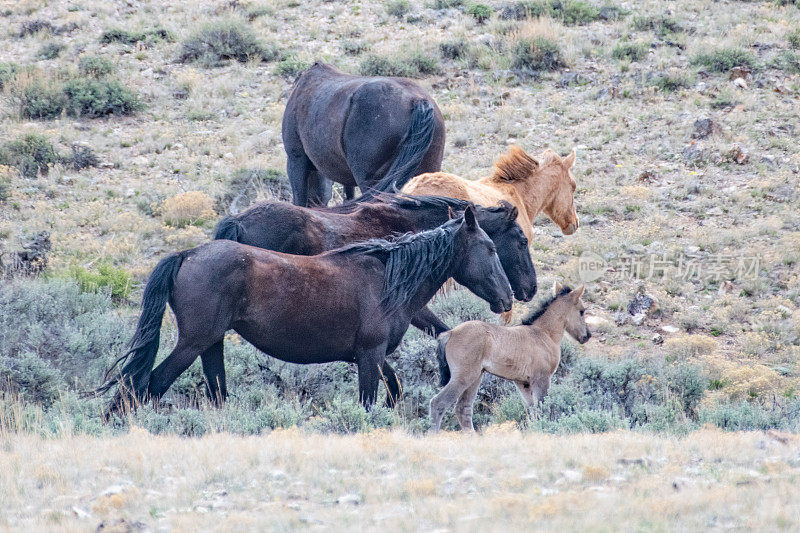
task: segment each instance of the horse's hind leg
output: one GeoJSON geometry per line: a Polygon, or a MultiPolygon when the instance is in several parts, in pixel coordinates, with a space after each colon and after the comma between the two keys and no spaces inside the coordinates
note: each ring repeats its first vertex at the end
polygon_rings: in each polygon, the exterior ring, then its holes
{"type": "Polygon", "coordinates": [[[219,407],[220,407],[227,397],[227,392],[223,353],[223,342],[219,341],[202,353],[201,358],[204,373],[206,380],[206,390],[209,400],[219,407]]]}
{"type": "Polygon", "coordinates": [[[456,405],[456,414],[462,430],[469,432],[474,431],[473,420],[473,407],[476,396],[481,383],[482,373],[475,382],[466,389],[461,395],[456,405]]]}
{"type": "Polygon", "coordinates": [[[308,180],[309,174],[315,170],[310,160],[300,148],[298,151],[287,152],[287,174],[292,190],[294,204],[300,206],[308,206],[309,201],[308,196],[308,180]]]}
{"type": "Polygon", "coordinates": [[[201,355],[209,348],[214,345],[218,341],[213,341],[209,343],[201,344],[194,342],[185,341],[181,338],[179,338],[178,344],[167,358],[152,371],[148,388],[148,395],[156,400],[162,396],[171,385],[191,364],[195,359],[201,355]]]}

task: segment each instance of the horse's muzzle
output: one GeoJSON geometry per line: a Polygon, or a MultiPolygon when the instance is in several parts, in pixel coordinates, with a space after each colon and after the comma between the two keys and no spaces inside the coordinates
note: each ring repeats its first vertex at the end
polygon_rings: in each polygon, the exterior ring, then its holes
{"type": "Polygon", "coordinates": [[[568,225],[566,228],[562,229],[562,233],[565,235],[571,235],[575,233],[578,227],[578,223],[576,222],[568,225]]]}
{"type": "Polygon", "coordinates": [[[497,303],[500,305],[495,306],[491,306],[494,313],[499,313],[511,311],[513,303],[513,299],[502,299],[497,303]]]}
{"type": "Polygon", "coordinates": [[[584,337],[580,339],[578,339],[580,344],[584,344],[589,341],[589,340],[591,337],[592,336],[590,331],[587,330],[587,331],[584,337]]]}

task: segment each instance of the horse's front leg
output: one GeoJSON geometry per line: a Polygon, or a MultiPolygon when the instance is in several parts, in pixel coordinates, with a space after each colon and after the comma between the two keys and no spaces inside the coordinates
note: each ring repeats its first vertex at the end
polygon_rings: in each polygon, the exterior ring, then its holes
{"type": "Polygon", "coordinates": [[[361,350],[356,358],[358,371],[359,387],[359,400],[365,408],[369,411],[376,401],[378,388],[381,381],[381,374],[385,358],[386,350],[386,344],[384,343],[379,346],[366,350],[361,350]]]}
{"type": "Polygon", "coordinates": [[[414,315],[411,320],[411,324],[422,331],[435,338],[442,333],[450,330],[450,328],[442,321],[426,306],[414,315]]]}

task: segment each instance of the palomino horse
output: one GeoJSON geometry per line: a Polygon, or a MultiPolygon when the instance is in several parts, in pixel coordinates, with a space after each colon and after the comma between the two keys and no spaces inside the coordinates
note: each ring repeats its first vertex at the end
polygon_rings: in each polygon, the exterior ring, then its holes
{"type": "Polygon", "coordinates": [[[530,242],[533,238],[532,223],[539,213],[543,212],[557,224],[565,235],[572,235],[579,225],[573,198],[576,185],[570,171],[575,161],[575,150],[563,158],[551,150],[546,150],[536,159],[517,146],[512,146],[508,152],[497,159],[492,175],[475,181],[467,180],[454,175],[441,172],[422,174],[411,179],[402,189],[406,194],[447,196],[471,201],[476,204],[487,206],[496,205],[503,199],[520,209],[518,221],[530,242]]]}
{"type": "Polygon", "coordinates": [[[343,184],[347,199],[353,199],[356,184],[364,194],[371,188],[385,192],[400,188],[412,177],[420,173],[440,171],[445,141],[445,128],[443,118],[435,102],[419,85],[408,79],[381,77],[360,77],[344,74],[328,65],[317,62],[297,78],[283,114],[282,137],[287,156],[287,171],[296,205],[326,205],[331,196],[331,180],[343,184]]]}
{"type": "Polygon", "coordinates": [[[582,345],[592,337],[583,318],[584,307],[580,299],[584,291],[584,285],[574,291],[555,282],[554,296],[522,322],[520,326],[500,326],[478,321],[465,322],[439,337],[437,354],[443,388],[430,402],[430,411],[434,430],[439,431],[443,412],[457,401],[456,412],[460,425],[464,431],[473,431],[473,405],[484,371],[514,381],[523,399],[531,409],[545,396],[550,386],[550,381],[560,362],[560,342],[565,330],[582,345]]]}
{"type": "MultiPolygon", "coordinates": [[[[169,255],[158,263],[146,285],[142,303],[143,310],[128,353],[122,356],[109,371],[106,382],[96,392],[103,393],[118,383],[119,388],[111,408],[112,413],[150,397],[158,399],[197,357],[201,357],[209,387],[218,403],[224,399],[223,338],[230,328],[265,353],[285,361],[304,364],[343,361],[357,363],[360,401],[367,407],[375,402],[386,355],[395,350],[410,324],[410,319],[423,308],[448,278],[453,277],[487,302],[495,313],[511,308],[512,292],[490,239],[478,225],[472,208],[467,208],[462,216],[432,230],[399,238],[396,242],[373,240],[348,246],[316,256],[298,256],[269,251],[226,240],[216,240],[196,248],[169,255]],[[162,320],[168,300],[177,320],[178,342],[170,355],[153,370],[158,348],[162,320]],[[119,364],[125,364],[119,373],[114,370],[119,364]]],[[[391,394],[399,395],[399,385],[386,375],[391,394]]]]}
{"type": "MultiPolygon", "coordinates": [[[[360,199],[334,207],[301,207],[281,202],[270,201],[261,203],[240,214],[223,218],[217,225],[215,238],[232,240],[270,250],[299,255],[313,255],[366,239],[431,229],[445,223],[451,216],[451,212],[463,212],[470,204],[463,200],[441,197],[416,197],[401,195],[378,194],[369,203],[360,199]]],[[[528,242],[517,223],[517,209],[504,202],[498,206],[486,208],[478,206],[474,209],[479,224],[495,244],[499,258],[516,298],[522,301],[530,301],[536,292],[536,275],[528,250],[528,242]]],[[[424,308],[410,323],[435,336],[450,329],[428,309],[424,308]]]]}

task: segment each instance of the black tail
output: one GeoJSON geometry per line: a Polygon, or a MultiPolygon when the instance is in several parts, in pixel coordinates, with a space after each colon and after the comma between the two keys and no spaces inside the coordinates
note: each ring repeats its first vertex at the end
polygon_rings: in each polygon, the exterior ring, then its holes
{"type": "Polygon", "coordinates": [[[406,134],[400,143],[400,151],[384,177],[362,194],[358,201],[367,201],[373,198],[375,192],[393,192],[400,189],[412,178],[416,175],[416,171],[429,148],[432,140],[435,128],[435,122],[433,105],[428,100],[421,100],[416,103],[411,116],[411,124],[406,134]]]}
{"type": "Polygon", "coordinates": [[[446,345],[449,339],[450,333],[449,331],[440,334],[437,340],[437,360],[439,365],[440,381],[440,386],[446,386],[451,377],[450,369],[446,357],[446,345]]]}
{"type": "Polygon", "coordinates": [[[120,390],[115,397],[113,409],[117,409],[132,396],[137,401],[142,401],[145,397],[148,387],[151,372],[154,366],[159,346],[161,325],[167,302],[171,295],[177,274],[185,257],[185,251],[168,256],[161,260],[152,272],[145,289],[142,301],[142,312],[128,352],[116,360],[105,376],[106,382],[96,390],[94,394],[103,394],[118,383],[120,390]],[[115,371],[120,364],[125,364],[120,371],[115,371]]]}
{"type": "Polygon", "coordinates": [[[237,218],[230,216],[225,216],[216,224],[214,239],[225,239],[240,242],[243,231],[243,227],[241,223],[237,218]]]}

